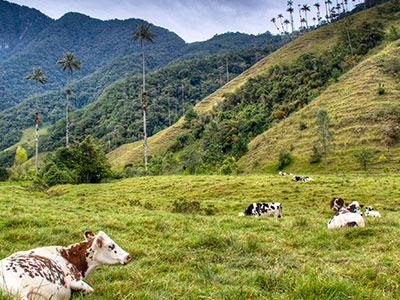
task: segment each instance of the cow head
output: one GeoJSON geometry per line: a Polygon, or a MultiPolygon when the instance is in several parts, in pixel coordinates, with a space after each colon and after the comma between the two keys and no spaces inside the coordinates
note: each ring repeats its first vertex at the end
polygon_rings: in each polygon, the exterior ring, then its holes
{"type": "Polygon", "coordinates": [[[352,213],[356,213],[362,215],[362,210],[360,209],[364,207],[364,205],[360,205],[357,201],[353,201],[353,202],[348,205],[349,204],[345,204],[345,205],[347,209],[348,210],[352,213]]]}
{"type": "Polygon", "coordinates": [[[367,214],[372,211],[373,211],[373,210],[372,206],[367,206],[365,210],[365,214],[367,214]]]}
{"type": "Polygon", "coordinates": [[[114,265],[119,264],[125,265],[131,261],[131,257],[129,253],[125,251],[116,244],[108,235],[101,231],[96,235],[91,231],[86,231],[84,235],[86,240],[92,244],[91,248],[93,252],[93,260],[100,264],[110,265],[114,265]]]}
{"type": "Polygon", "coordinates": [[[332,198],[331,202],[330,203],[330,207],[333,211],[337,211],[341,208],[342,208],[344,204],[344,200],[341,198],[332,198]]]}

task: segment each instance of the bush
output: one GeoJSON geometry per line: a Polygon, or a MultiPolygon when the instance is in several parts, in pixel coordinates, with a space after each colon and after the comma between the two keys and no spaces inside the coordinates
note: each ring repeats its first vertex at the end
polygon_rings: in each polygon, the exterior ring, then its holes
{"type": "Polygon", "coordinates": [[[373,157],[373,153],[371,150],[363,148],[363,149],[360,150],[354,153],[354,156],[359,164],[360,164],[365,171],[367,171],[367,168],[371,162],[373,157]]]}
{"type": "Polygon", "coordinates": [[[100,146],[92,142],[92,141],[89,135],[83,142],[74,144],[69,147],[63,147],[58,149],[55,156],[51,157],[49,162],[39,171],[35,179],[35,183],[43,184],[48,186],[52,186],[57,184],[74,183],[99,183],[102,179],[111,177],[112,173],[111,168],[100,146]]]}
{"type": "Polygon", "coordinates": [[[320,162],[322,158],[322,154],[321,153],[316,145],[313,145],[312,152],[311,157],[310,155],[309,161],[311,164],[315,164],[320,162]]]}
{"type": "Polygon", "coordinates": [[[6,181],[9,179],[9,175],[10,176],[8,171],[7,168],[3,167],[0,167],[0,181],[6,181]]]}
{"type": "Polygon", "coordinates": [[[292,157],[290,151],[286,149],[281,149],[279,153],[278,164],[278,170],[282,170],[285,166],[291,165],[290,164],[292,161],[292,157]]]}
{"type": "Polygon", "coordinates": [[[384,83],[379,82],[378,90],[378,94],[381,95],[383,95],[385,92],[384,83]]]}
{"type": "Polygon", "coordinates": [[[224,175],[228,175],[235,174],[237,175],[238,171],[238,165],[234,157],[229,157],[224,160],[223,164],[220,169],[220,174],[224,175]]]}
{"type": "Polygon", "coordinates": [[[173,207],[172,211],[176,213],[192,213],[199,212],[201,211],[200,202],[196,200],[190,200],[182,199],[178,199],[173,202],[173,207]]]}

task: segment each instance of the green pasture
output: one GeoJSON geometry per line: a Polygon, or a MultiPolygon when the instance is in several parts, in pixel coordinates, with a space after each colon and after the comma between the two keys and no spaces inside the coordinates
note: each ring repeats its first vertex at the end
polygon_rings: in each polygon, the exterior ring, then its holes
{"type": "Polygon", "coordinates": [[[312,182],[294,182],[288,177],[275,176],[171,176],[135,178],[95,185],[75,185],[57,186],[41,193],[26,185],[0,184],[0,259],[17,251],[49,245],[67,245],[83,240],[82,234],[85,230],[104,231],[134,257],[128,266],[102,266],[92,272],[86,281],[96,290],[93,294],[84,297],[77,293],[73,295],[73,299],[215,299],[381,299],[400,299],[400,175],[367,177],[363,175],[327,176],[313,176],[312,182]],[[340,196],[349,202],[355,200],[366,205],[371,205],[383,215],[380,219],[366,218],[366,228],[345,228],[328,232],[327,223],[333,213],[329,208],[329,200],[335,196],[340,196]],[[281,202],[283,206],[283,219],[268,218],[237,217],[251,202],[267,202],[281,202]]]}

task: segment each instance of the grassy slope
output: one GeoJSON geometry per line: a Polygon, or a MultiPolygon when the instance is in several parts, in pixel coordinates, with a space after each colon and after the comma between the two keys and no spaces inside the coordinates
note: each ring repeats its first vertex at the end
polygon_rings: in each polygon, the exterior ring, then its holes
{"type": "MultiPolygon", "coordinates": [[[[318,54],[330,48],[335,43],[338,32],[344,30],[344,24],[342,20],[333,24],[318,29],[308,33],[283,47],[261,60],[252,67],[197,104],[195,108],[198,112],[210,110],[220,101],[223,101],[223,95],[229,92],[233,92],[243,84],[250,78],[262,73],[269,67],[276,64],[293,60],[299,56],[306,53],[311,53],[318,54]]],[[[119,167],[129,163],[134,163],[143,160],[143,141],[133,143],[124,145],[109,154],[108,157],[112,165],[119,167]]],[[[177,135],[185,131],[181,127],[183,120],[182,118],[179,122],[149,138],[148,142],[149,154],[159,154],[165,151],[175,140],[177,135]]],[[[376,19],[376,9],[371,9],[366,12],[359,13],[349,18],[349,22],[353,24],[363,22],[365,18],[372,19],[376,19]]]]}
{"type": "MultiPolygon", "coordinates": [[[[101,267],[92,273],[86,281],[95,289],[95,293],[83,299],[236,299],[322,299],[400,299],[399,240],[400,233],[399,176],[374,177],[354,176],[328,177],[316,176],[312,182],[291,182],[290,177],[270,176],[241,176],[237,177],[217,176],[165,176],[128,179],[100,185],[56,186],[44,194],[14,185],[0,184],[0,258],[5,257],[16,251],[48,245],[67,245],[81,240],[84,230],[105,231],[122,247],[133,255],[133,261],[127,266],[101,267]],[[338,195],[349,201],[355,200],[374,206],[382,215],[382,219],[366,219],[366,228],[345,228],[328,232],[327,223],[333,213],[329,209],[329,199],[338,195]],[[237,217],[249,204],[256,201],[280,201],[283,206],[283,219],[237,217]],[[200,201],[202,207],[213,204],[218,211],[213,215],[172,213],[173,202],[178,199],[200,201]]],[[[80,295],[74,295],[73,299],[80,299],[80,295]]]]}
{"type": "Polygon", "coordinates": [[[387,120],[378,118],[379,112],[384,111],[389,112],[400,104],[400,88],[393,77],[383,70],[380,66],[383,60],[398,55],[399,41],[390,44],[385,48],[369,58],[341,77],[339,81],[333,84],[327,89],[309,105],[256,138],[249,145],[249,151],[240,161],[240,166],[247,171],[261,171],[275,172],[280,148],[295,148],[292,152],[295,161],[288,167],[293,171],[320,172],[323,164],[309,165],[308,160],[311,153],[312,143],[316,138],[314,122],[318,110],[324,109],[328,111],[335,133],[335,148],[328,158],[329,162],[328,167],[330,172],[355,169],[359,168],[353,156],[353,152],[363,147],[376,150],[373,162],[374,168],[378,170],[386,167],[394,171],[399,171],[398,163],[400,156],[400,145],[389,147],[382,140],[383,130],[388,124],[387,120]],[[377,92],[379,82],[384,82],[386,93],[379,96],[377,92]],[[376,164],[380,155],[385,155],[388,159],[383,164],[376,164]],[[306,130],[299,130],[300,121],[308,125],[306,130]]]}

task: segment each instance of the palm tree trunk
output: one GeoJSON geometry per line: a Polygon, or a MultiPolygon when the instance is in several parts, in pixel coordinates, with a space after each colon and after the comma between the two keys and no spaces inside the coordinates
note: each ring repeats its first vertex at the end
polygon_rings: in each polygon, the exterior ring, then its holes
{"type": "Polygon", "coordinates": [[[39,173],[38,172],[38,157],[39,139],[39,121],[38,102],[38,82],[36,79],[36,105],[35,124],[35,128],[36,140],[35,147],[35,174],[39,173]]]}
{"type": "Polygon", "coordinates": [[[70,77],[70,71],[68,71],[67,89],[66,104],[66,147],[70,146],[69,145],[69,95],[70,77]]]}
{"type": "Polygon", "coordinates": [[[141,43],[142,49],[142,58],[143,78],[143,88],[142,99],[143,119],[143,127],[144,145],[144,149],[145,169],[145,174],[147,177],[148,173],[148,169],[147,164],[148,164],[147,151],[148,153],[147,144],[147,139],[146,120],[147,100],[146,96],[145,83],[145,65],[144,46],[144,42],[142,39],[141,43]]]}

